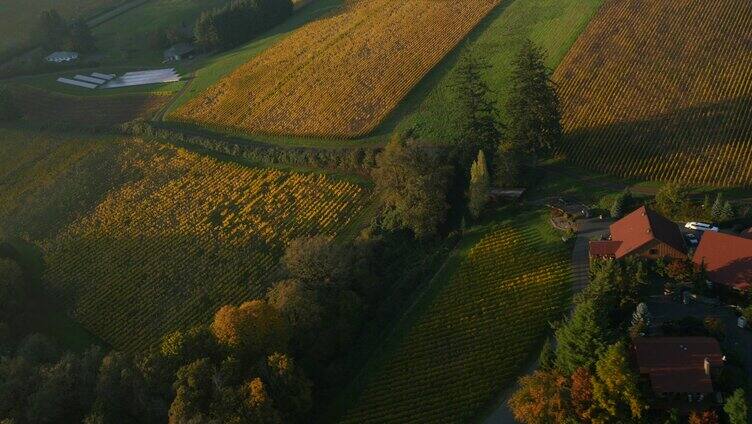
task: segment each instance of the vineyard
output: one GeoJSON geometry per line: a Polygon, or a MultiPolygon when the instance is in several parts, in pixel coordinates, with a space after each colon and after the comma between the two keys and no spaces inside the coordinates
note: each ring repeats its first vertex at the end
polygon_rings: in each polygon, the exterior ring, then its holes
{"type": "Polygon", "coordinates": [[[51,127],[78,128],[106,127],[125,122],[141,117],[145,118],[151,116],[167,103],[169,96],[156,94],[124,94],[108,96],[87,96],[83,97],[52,93],[44,90],[25,86],[12,88],[13,97],[26,121],[51,127]]]}
{"type": "Polygon", "coordinates": [[[326,18],[308,24],[242,66],[173,113],[170,118],[222,130],[238,130],[256,133],[333,137],[356,137],[370,132],[388,115],[410,90],[498,4],[501,0],[412,0],[401,2],[385,0],[359,0],[326,18]]]}
{"type": "Polygon", "coordinates": [[[471,422],[486,402],[493,398],[504,384],[510,382],[538,344],[550,321],[559,317],[569,289],[570,268],[567,256],[560,245],[548,246],[534,228],[516,229],[506,226],[492,231],[471,249],[457,271],[426,308],[371,375],[355,405],[341,421],[348,423],[471,422]]]}
{"type": "Polygon", "coordinates": [[[3,176],[13,175],[8,184],[0,185],[0,219],[4,224],[29,213],[43,223],[48,218],[43,212],[62,212],[49,219],[60,227],[43,231],[30,219],[21,236],[39,244],[45,259],[45,280],[71,304],[75,318],[91,331],[121,350],[136,351],[156,342],[165,332],[207,321],[219,306],[262,296],[286,243],[297,237],[317,234],[336,235],[363,207],[370,193],[359,185],[321,175],[244,167],[166,146],[133,139],[122,140],[111,138],[103,142],[84,138],[54,139],[46,143],[44,134],[34,137],[2,131],[1,156],[17,160],[2,164],[3,176]],[[82,208],[64,215],[60,205],[82,208]],[[45,203],[48,194],[53,198],[45,203]]]}
{"type": "Polygon", "coordinates": [[[721,0],[713,2],[668,0],[608,0],[554,74],[562,102],[564,126],[567,140],[562,152],[576,165],[625,177],[725,186],[752,185],[752,24],[752,3],[745,0],[721,0]]]}

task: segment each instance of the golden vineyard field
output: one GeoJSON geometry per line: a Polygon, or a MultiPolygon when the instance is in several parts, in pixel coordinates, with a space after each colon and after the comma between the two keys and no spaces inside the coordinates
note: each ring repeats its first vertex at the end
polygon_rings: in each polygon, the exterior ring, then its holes
{"type": "Polygon", "coordinates": [[[595,170],[627,177],[725,186],[752,185],[752,29],[752,3],[747,0],[607,0],[582,36],[577,41],[554,74],[562,101],[564,126],[567,138],[563,151],[572,163],[595,170]]]}
{"type": "Polygon", "coordinates": [[[485,403],[492,399],[503,385],[511,381],[537,344],[551,321],[557,318],[568,295],[571,271],[565,250],[559,245],[546,245],[533,227],[518,229],[506,226],[491,232],[473,247],[448,284],[440,291],[390,353],[381,366],[372,372],[354,406],[342,419],[342,423],[429,423],[472,422],[485,403]]]}
{"type": "Polygon", "coordinates": [[[296,237],[320,234],[334,236],[360,211],[370,193],[357,184],[320,175],[247,167],[136,139],[110,140],[106,143],[75,139],[51,143],[41,148],[30,146],[27,153],[21,143],[11,143],[9,149],[24,163],[16,168],[20,178],[0,187],[0,198],[14,202],[7,212],[0,207],[0,218],[58,206],[46,204],[43,199],[59,190],[68,194],[62,198],[86,196],[88,191],[100,191],[85,202],[73,202],[70,206],[79,206],[75,219],[51,220],[65,224],[38,241],[46,263],[45,280],[64,297],[70,300],[75,318],[91,331],[119,349],[133,351],[143,348],[158,340],[166,332],[207,321],[219,306],[262,296],[286,243],[296,237]],[[104,190],[78,185],[66,190],[57,179],[79,178],[79,173],[97,185],[99,180],[114,180],[104,190]],[[88,154],[105,161],[106,168],[87,162],[88,154]],[[34,173],[38,162],[50,173],[34,173]],[[30,178],[36,176],[41,180],[25,181],[26,168],[30,178]],[[117,152],[106,147],[117,143],[117,152]]]}
{"type": "Polygon", "coordinates": [[[246,131],[256,133],[333,137],[353,137],[363,135],[374,129],[414,86],[498,4],[501,0],[361,0],[348,3],[347,7],[327,18],[308,24],[244,65],[177,110],[171,118],[217,129],[246,131]]]}

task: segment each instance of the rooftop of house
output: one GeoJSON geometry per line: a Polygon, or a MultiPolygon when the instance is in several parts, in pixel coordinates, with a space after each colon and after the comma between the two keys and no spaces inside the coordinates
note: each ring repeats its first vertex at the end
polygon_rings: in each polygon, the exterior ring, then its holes
{"type": "Polygon", "coordinates": [[[692,259],[697,266],[704,264],[709,279],[715,283],[721,284],[741,290],[748,290],[752,281],[752,240],[749,235],[743,236],[708,231],[703,234],[697,249],[692,259]]]}
{"type": "Polygon", "coordinates": [[[195,50],[195,45],[188,43],[181,43],[174,45],[164,51],[164,56],[167,58],[177,56],[181,56],[185,54],[189,53],[195,50]]]}
{"type": "Polygon", "coordinates": [[[58,51],[50,54],[45,58],[49,61],[64,60],[70,60],[78,58],[79,54],[76,52],[62,51],[58,51]]]}
{"type": "Polygon", "coordinates": [[[639,373],[644,375],[648,375],[652,389],[656,394],[671,393],[702,393],[707,394],[713,392],[712,377],[706,371],[705,362],[707,358],[710,369],[718,368],[723,366],[723,356],[718,341],[709,337],[640,337],[633,340],[639,373]]]}
{"type": "Polygon", "coordinates": [[[685,241],[677,224],[645,206],[642,206],[614,223],[610,226],[611,240],[607,241],[594,241],[590,243],[590,255],[595,256],[605,256],[621,258],[655,240],[662,242],[682,253],[687,253],[685,241]]]}

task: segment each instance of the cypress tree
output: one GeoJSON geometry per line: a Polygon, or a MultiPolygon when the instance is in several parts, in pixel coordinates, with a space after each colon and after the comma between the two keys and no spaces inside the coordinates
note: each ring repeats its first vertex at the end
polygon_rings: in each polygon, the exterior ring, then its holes
{"type": "Polygon", "coordinates": [[[509,124],[506,136],[510,142],[523,146],[528,152],[537,156],[544,156],[550,154],[560,141],[562,135],[561,116],[558,97],[550,78],[552,72],[544,65],[544,51],[527,39],[514,63],[512,82],[512,92],[507,105],[507,110],[509,117],[509,124]]]}
{"type": "Polygon", "coordinates": [[[479,150],[477,158],[472,164],[470,174],[470,185],[468,193],[468,208],[474,219],[477,219],[480,215],[488,201],[489,195],[489,187],[490,183],[485,156],[483,150],[479,150]]]}
{"type": "Polygon", "coordinates": [[[711,210],[711,217],[713,221],[720,221],[722,212],[723,204],[722,193],[719,192],[716,197],[711,210]]]}

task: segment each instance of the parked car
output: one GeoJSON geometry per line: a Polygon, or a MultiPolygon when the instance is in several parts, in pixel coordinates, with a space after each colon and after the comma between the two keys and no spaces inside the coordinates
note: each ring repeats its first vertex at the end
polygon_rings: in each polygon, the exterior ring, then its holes
{"type": "Polygon", "coordinates": [[[698,237],[693,234],[689,233],[685,234],[685,236],[687,243],[691,246],[697,246],[699,243],[698,237]]]}
{"type": "Polygon", "coordinates": [[[718,232],[719,228],[718,227],[708,223],[698,222],[688,222],[685,224],[685,228],[700,231],[709,231],[718,232]]]}

